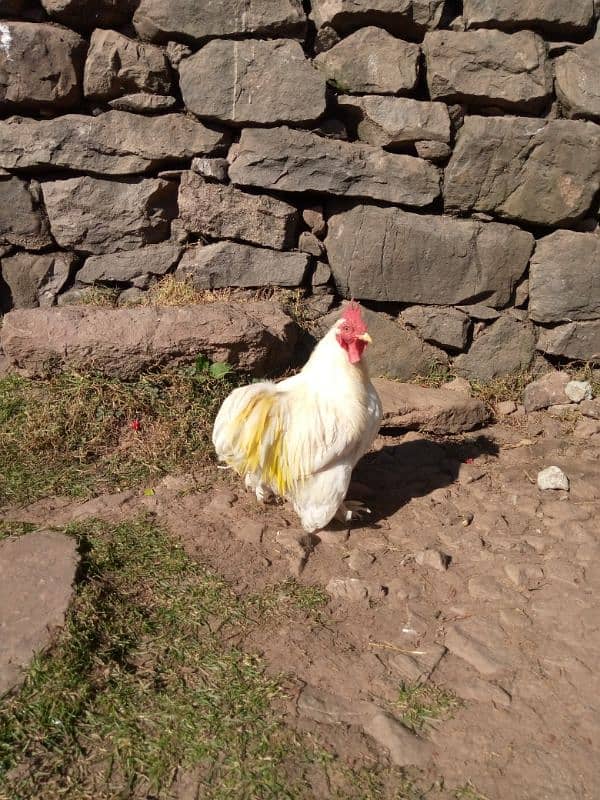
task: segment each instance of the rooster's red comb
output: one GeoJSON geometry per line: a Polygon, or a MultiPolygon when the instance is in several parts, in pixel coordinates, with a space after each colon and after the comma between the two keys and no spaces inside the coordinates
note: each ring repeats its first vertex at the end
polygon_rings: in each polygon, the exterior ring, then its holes
{"type": "Polygon", "coordinates": [[[362,332],[366,331],[366,325],[362,316],[362,311],[360,305],[353,300],[346,306],[346,307],[341,317],[354,328],[362,332]]]}

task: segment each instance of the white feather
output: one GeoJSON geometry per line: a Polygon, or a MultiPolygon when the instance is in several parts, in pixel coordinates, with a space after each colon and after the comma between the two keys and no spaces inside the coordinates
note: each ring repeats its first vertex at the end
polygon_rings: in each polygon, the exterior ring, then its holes
{"type": "Polygon", "coordinates": [[[291,501],[306,530],[315,531],[327,525],[343,503],[355,464],[369,448],[377,433],[381,419],[381,405],[363,361],[351,365],[345,350],[336,341],[338,322],[318,344],[304,368],[297,374],[278,383],[262,382],[235,389],[224,402],[214,423],[213,442],[219,458],[237,469],[259,496],[273,492],[291,501]]]}

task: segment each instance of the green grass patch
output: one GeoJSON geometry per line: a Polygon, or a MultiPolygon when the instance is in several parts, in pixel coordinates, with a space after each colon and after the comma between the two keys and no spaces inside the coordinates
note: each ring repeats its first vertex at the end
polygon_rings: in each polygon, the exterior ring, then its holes
{"type": "Polygon", "coordinates": [[[407,727],[417,733],[421,733],[428,725],[436,720],[447,719],[461,704],[459,698],[452,692],[430,683],[421,684],[401,684],[395,705],[395,709],[407,727]]]}
{"type": "Polygon", "coordinates": [[[277,707],[283,696],[278,680],[266,674],[260,659],[226,643],[256,625],[272,624],[274,617],[298,618],[298,624],[321,606],[324,597],[316,587],[300,587],[291,580],[269,589],[261,596],[237,597],[226,583],[186,556],[182,548],[148,518],[116,525],[93,521],[71,525],[66,531],[77,538],[82,558],[79,584],[64,628],[49,652],[36,658],[19,693],[0,700],[0,797],[7,800],[80,800],[124,798],[171,799],[178,772],[193,775],[201,797],[210,800],[324,797],[313,789],[314,784],[330,786],[329,797],[381,800],[413,800],[419,796],[401,771],[376,767],[351,769],[323,751],[312,739],[301,738],[285,726],[277,707]]]}
{"type": "Polygon", "coordinates": [[[230,372],[211,364],[207,371],[203,360],[201,365],[176,372],[142,376],[137,381],[125,382],[96,375],[64,374],[45,380],[30,380],[14,376],[0,379],[0,505],[29,502],[55,494],[82,497],[155,480],[166,474],[201,466],[212,459],[210,439],[212,421],[219,405],[238,379],[230,372]]]}

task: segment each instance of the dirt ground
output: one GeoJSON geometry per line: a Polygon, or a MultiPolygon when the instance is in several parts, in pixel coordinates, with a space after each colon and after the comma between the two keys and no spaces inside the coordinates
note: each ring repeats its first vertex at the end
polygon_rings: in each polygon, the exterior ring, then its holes
{"type": "MultiPolygon", "coordinates": [[[[310,536],[303,533],[288,506],[260,507],[229,472],[222,472],[222,484],[208,488],[201,474],[167,479],[156,487],[153,497],[127,491],[78,504],[58,498],[13,512],[19,520],[50,525],[93,516],[116,520],[147,510],[182,541],[187,552],[225,576],[240,593],[251,592],[292,575],[302,583],[325,586],[331,598],[317,620],[307,625],[260,626],[242,646],[263,655],[274,673],[288,675],[289,720],[301,729],[314,731],[347,761],[380,760],[416,768],[420,786],[439,784],[441,796],[468,781],[488,800],[594,800],[600,784],[600,598],[600,441],[573,439],[572,424],[543,412],[452,439],[432,439],[416,433],[380,436],[356,471],[350,494],[373,509],[367,523],[335,528],[310,536]],[[452,713],[414,733],[399,723],[394,710],[401,683],[432,682],[463,699],[452,713]],[[570,478],[570,492],[538,490],[536,479],[539,469],[557,464],[570,478]]],[[[314,786],[315,796],[327,796],[327,787],[314,786]]]]}

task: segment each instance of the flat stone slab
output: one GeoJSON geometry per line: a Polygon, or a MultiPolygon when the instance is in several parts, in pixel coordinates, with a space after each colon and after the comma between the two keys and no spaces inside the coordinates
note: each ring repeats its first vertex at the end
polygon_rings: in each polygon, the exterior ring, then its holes
{"type": "Polygon", "coordinates": [[[46,309],[13,310],[5,316],[0,338],[0,345],[12,366],[22,369],[29,375],[45,375],[58,368],[92,370],[127,380],[147,370],[192,362],[200,353],[215,362],[227,362],[242,370],[258,375],[275,373],[290,364],[297,337],[297,326],[275,303],[263,302],[223,303],[158,308],[110,309],[91,307],[65,307],[46,309]]]}
{"type": "Polygon", "coordinates": [[[58,167],[98,174],[120,175],[142,173],[165,164],[184,162],[195,156],[216,153],[227,141],[227,135],[210,129],[183,114],[171,114],[154,118],[124,111],[112,110],[95,117],[77,114],[71,114],[47,120],[36,120],[23,117],[13,117],[0,122],[0,167],[7,169],[21,169],[58,167]]]}
{"type": "Polygon", "coordinates": [[[239,144],[230,151],[231,166],[228,173],[233,184],[293,192],[311,191],[342,196],[363,197],[420,207],[430,204],[439,196],[440,172],[426,161],[412,156],[385,152],[378,147],[323,138],[311,132],[279,127],[270,129],[246,128],[242,132],[239,144]]]}
{"type": "Polygon", "coordinates": [[[382,427],[399,427],[439,434],[454,434],[471,430],[485,423],[490,415],[483,402],[463,395],[455,391],[444,389],[429,388],[387,380],[383,378],[375,378],[373,382],[380,396],[383,407],[383,416],[382,427]]]}
{"type": "Polygon", "coordinates": [[[3,541],[0,545],[0,696],[19,685],[25,677],[25,671],[36,654],[46,648],[50,643],[55,629],[63,625],[66,612],[74,590],[73,585],[79,561],[76,540],[61,533],[40,531],[3,541]]]}

